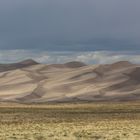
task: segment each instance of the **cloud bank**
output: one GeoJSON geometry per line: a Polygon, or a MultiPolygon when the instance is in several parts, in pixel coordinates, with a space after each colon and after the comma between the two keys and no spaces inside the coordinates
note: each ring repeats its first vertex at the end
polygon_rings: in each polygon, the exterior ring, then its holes
{"type": "Polygon", "coordinates": [[[109,50],[113,51],[117,50],[124,50],[122,51],[131,50],[140,50],[140,20],[139,16],[140,10],[140,0],[0,0],[0,49],[10,49],[8,50],[17,49],[40,49],[50,51],[90,51],[109,50]]]}
{"type": "Polygon", "coordinates": [[[107,51],[98,51],[80,52],[71,51],[55,52],[44,51],[30,50],[1,50],[0,53],[0,63],[11,63],[21,61],[27,59],[33,59],[41,63],[51,64],[52,63],[63,63],[73,61],[80,61],[89,64],[102,64],[111,63],[119,61],[129,61],[135,63],[140,63],[140,57],[139,53],[131,52],[125,52],[107,51]]]}

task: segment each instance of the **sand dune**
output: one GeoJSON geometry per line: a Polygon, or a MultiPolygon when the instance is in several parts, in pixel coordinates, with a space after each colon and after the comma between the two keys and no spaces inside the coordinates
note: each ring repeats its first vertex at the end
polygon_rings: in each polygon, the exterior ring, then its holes
{"type": "Polygon", "coordinates": [[[36,102],[59,102],[92,101],[119,101],[140,100],[140,65],[136,65],[126,61],[123,61],[112,64],[100,65],[86,65],[80,62],[71,62],[63,64],[52,64],[50,65],[40,64],[32,60],[28,60],[13,64],[4,64],[0,65],[0,101],[4,101],[25,102],[29,103],[36,102]]]}
{"type": "Polygon", "coordinates": [[[29,59],[18,63],[8,64],[0,64],[0,72],[9,71],[9,70],[13,70],[25,67],[38,64],[38,63],[31,59],[29,59]]]}

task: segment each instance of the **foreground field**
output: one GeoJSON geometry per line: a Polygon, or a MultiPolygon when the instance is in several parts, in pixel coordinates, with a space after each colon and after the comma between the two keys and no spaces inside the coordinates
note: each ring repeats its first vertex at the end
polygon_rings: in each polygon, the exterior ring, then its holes
{"type": "Polygon", "coordinates": [[[94,104],[88,103],[90,104],[84,103],[86,104],[58,104],[50,105],[52,104],[42,105],[34,105],[0,104],[0,140],[140,140],[140,103],[101,103],[94,104]]]}

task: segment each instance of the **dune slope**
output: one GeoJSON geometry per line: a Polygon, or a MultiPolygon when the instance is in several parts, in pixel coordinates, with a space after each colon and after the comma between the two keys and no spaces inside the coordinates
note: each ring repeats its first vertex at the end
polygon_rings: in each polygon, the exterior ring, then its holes
{"type": "Polygon", "coordinates": [[[53,64],[51,65],[39,64],[32,60],[28,60],[14,64],[4,65],[0,65],[0,101],[11,101],[24,103],[43,102],[74,102],[79,101],[77,102],[84,101],[121,101],[140,100],[140,65],[131,64],[130,62],[124,61],[118,62],[113,64],[99,65],[86,65],[80,62],[73,62],[62,64],[53,64]]]}

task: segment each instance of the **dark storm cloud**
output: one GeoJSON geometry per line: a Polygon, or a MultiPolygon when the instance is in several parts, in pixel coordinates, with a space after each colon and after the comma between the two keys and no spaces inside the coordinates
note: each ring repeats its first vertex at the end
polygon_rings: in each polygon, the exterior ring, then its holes
{"type": "Polygon", "coordinates": [[[140,1],[138,0],[85,0],[22,0],[1,0],[0,3],[0,49],[36,49],[54,51],[76,51],[105,50],[140,50],[140,40],[139,42],[140,34],[140,17],[139,19],[140,7],[139,9],[140,1]]]}

